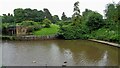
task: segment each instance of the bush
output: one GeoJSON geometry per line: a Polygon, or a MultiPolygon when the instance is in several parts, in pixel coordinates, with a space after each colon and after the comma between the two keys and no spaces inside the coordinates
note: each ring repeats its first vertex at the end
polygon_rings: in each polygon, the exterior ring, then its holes
{"type": "Polygon", "coordinates": [[[61,36],[61,38],[68,39],[87,39],[88,38],[88,34],[87,36],[80,27],[81,26],[68,26],[66,27],[62,27],[59,33],[59,37],[60,35],[59,39],[61,36]]]}
{"type": "Polygon", "coordinates": [[[46,18],[46,19],[43,20],[43,24],[44,23],[46,28],[49,28],[51,23],[51,21],[50,20],[46,18]]]}
{"type": "Polygon", "coordinates": [[[87,21],[86,24],[90,31],[98,29],[102,27],[103,27],[104,24],[102,15],[98,14],[100,13],[95,13],[95,12],[89,16],[87,21]]]}
{"type": "Polygon", "coordinates": [[[95,31],[93,31],[89,37],[90,38],[92,38],[102,40],[113,42],[119,43],[117,42],[119,42],[118,35],[118,31],[116,31],[104,28],[100,28],[102,29],[99,29],[95,31]]]}

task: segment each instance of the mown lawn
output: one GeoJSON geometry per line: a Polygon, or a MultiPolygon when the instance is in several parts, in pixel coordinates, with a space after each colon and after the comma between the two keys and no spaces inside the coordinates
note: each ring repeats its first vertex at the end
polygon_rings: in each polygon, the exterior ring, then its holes
{"type": "Polygon", "coordinates": [[[53,35],[58,33],[59,29],[59,26],[54,24],[52,24],[51,23],[50,28],[43,28],[37,31],[34,31],[33,34],[39,36],[40,36],[53,35]]]}

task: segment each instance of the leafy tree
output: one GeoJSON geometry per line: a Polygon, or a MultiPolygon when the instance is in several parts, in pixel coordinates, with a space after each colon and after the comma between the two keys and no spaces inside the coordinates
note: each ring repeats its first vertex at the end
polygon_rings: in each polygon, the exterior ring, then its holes
{"type": "Polygon", "coordinates": [[[63,11],[61,18],[64,22],[65,21],[67,20],[67,17],[63,11]]]}
{"type": "Polygon", "coordinates": [[[103,17],[102,15],[96,12],[92,12],[94,13],[91,13],[87,19],[86,24],[86,25],[90,31],[96,30],[102,27],[103,27],[104,24],[103,17]]]}
{"type": "MultiPolygon", "coordinates": [[[[118,16],[117,20],[120,21],[120,0],[116,6],[118,16]]],[[[120,22],[119,21],[119,23],[120,23],[120,22]]]]}
{"type": "Polygon", "coordinates": [[[69,26],[67,27],[62,27],[59,34],[59,38],[70,39],[87,39],[87,37],[84,33],[80,26],[69,26]]]}
{"type": "Polygon", "coordinates": [[[80,16],[80,12],[79,5],[79,1],[78,1],[74,3],[74,8],[73,13],[74,11],[73,17],[80,16]]]}
{"type": "Polygon", "coordinates": [[[14,9],[14,14],[15,22],[19,23],[23,21],[24,21],[24,15],[25,17],[24,12],[25,11],[21,8],[16,8],[18,9],[14,9]]]}
{"type": "Polygon", "coordinates": [[[116,13],[116,11],[115,4],[107,4],[107,5],[105,12],[105,16],[108,18],[106,19],[113,20],[114,20],[116,13]]]}
{"type": "Polygon", "coordinates": [[[119,13],[118,6],[120,6],[114,3],[109,3],[111,4],[107,4],[107,6],[105,10],[106,22],[106,28],[110,28],[113,29],[118,25],[118,21],[120,20],[118,20],[119,14],[118,16],[119,13]]]}
{"type": "Polygon", "coordinates": [[[120,11],[119,12],[120,8],[120,4],[118,3],[119,4],[111,3],[109,4],[107,4],[107,6],[105,10],[106,21],[105,19],[106,22],[106,26],[105,27],[110,29],[113,30],[117,30],[119,26],[118,27],[119,23],[120,11]]]}
{"type": "Polygon", "coordinates": [[[41,28],[41,24],[40,26],[39,23],[32,21],[24,21],[22,22],[18,25],[27,27],[27,31],[28,33],[32,32],[41,28]]]}
{"type": "Polygon", "coordinates": [[[118,24],[117,27],[118,25],[117,29],[118,33],[117,31],[118,35],[118,42],[120,45],[120,0],[116,6],[117,12],[117,20],[118,24]]]}
{"type": "Polygon", "coordinates": [[[44,10],[45,18],[49,19],[52,23],[54,22],[53,18],[50,12],[47,8],[42,9],[44,10]]]}
{"type": "Polygon", "coordinates": [[[46,18],[46,19],[43,20],[43,22],[45,25],[45,27],[49,28],[51,23],[51,21],[50,20],[46,18]]]}
{"type": "Polygon", "coordinates": [[[39,11],[38,11],[36,20],[38,20],[35,22],[42,22],[44,20],[45,16],[44,12],[41,10],[39,11]]]}
{"type": "Polygon", "coordinates": [[[58,15],[54,15],[53,18],[53,19],[55,23],[61,20],[59,19],[58,15]]]}
{"type": "Polygon", "coordinates": [[[27,20],[32,20],[32,15],[33,13],[31,9],[30,8],[26,8],[25,10],[24,8],[24,21],[27,20]]]}
{"type": "Polygon", "coordinates": [[[82,14],[82,22],[83,22],[88,18],[91,13],[93,13],[93,11],[88,9],[85,9],[84,13],[83,11],[82,14]]]}
{"type": "Polygon", "coordinates": [[[8,15],[4,14],[3,14],[2,18],[2,22],[5,23],[13,23],[14,22],[14,18],[12,14],[8,13],[8,15]]]}
{"type": "Polygon", "coordinates": [[[31,20],[37,22],[42,22],[44,20],[45,16],[44,12],[42,10],[38,11],[37,9],[33,9],[33,10],[29,8],[23,9],[17,8],[19,9],[15,9],[14,12],[15,22],[20,22],[28,20],[31,20]]]}
{"type": "Polygon", "coordinates": [[[116,6],[117,12],[117,20],[119,23],[120,25],[120,0],[116,6]]]}
{"type": "Polygon", "coordinates": [[[80,13],[79,5],[79,1],[78,1],[74,3],[74,11],[73,9],[74,14],[72,15],[73,25],[78,25],[76,24],[80,23],[81,16],[80,13]]]}

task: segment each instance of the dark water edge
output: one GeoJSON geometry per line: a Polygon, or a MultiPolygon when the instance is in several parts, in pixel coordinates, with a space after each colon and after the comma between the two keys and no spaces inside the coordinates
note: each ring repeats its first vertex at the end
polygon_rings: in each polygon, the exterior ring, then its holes
{"type": "Polygon", "coordinates": [[[29,41],[33,40],[31,41],[38,40],[48,40],[57,39],[57,35],[53,35],[41,36],[27,35],[29,36],[1,36],[0,38],[3,40],[8,40],[15,41],[13,40],[25,41],[25,40],[29,41]]]}

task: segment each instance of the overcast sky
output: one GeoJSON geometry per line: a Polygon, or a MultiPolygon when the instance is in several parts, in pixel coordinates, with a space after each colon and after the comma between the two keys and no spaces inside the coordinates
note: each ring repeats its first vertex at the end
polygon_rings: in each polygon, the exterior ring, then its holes
{"type": "Polygon", "coordinates": [[[48,8],[52,15],[59,15],[60,18],[62,14],[62,12],[66,12],[64,13],[68,16],[66,17],[71,17],[71,16],[73,13],[73,6],[76,1],[79,1],[80,2],[79,6],[80,5],[79,7],[81,12],[83,12],[86,8],[90,9],[94,11],[98,11],[99,13],[103,14],[103,10],[105,9],[106,4],[111,3],[114,1],[116,3],[118,3],[119,0],[0,0],[0,15],[9,13],[13,13],[13,10],[16,8],[24,8],[22,9],[29,8],[34,9],[43,10],[43,8],[48,8]]]}

